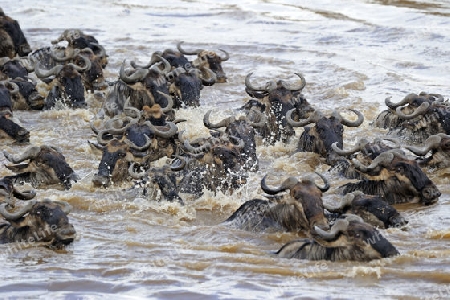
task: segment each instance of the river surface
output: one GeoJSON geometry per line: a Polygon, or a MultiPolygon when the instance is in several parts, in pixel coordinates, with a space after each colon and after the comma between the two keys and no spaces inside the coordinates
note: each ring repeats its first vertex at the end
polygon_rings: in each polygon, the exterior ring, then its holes
{"type": "MultiPolygon", "coordinates": [[[[397,208],[411,221],[405,229],[390,229],[381,231],[402,253],[397,257],[369,262],[314,262],[276,258],[271,254],[297,235],[292,233],[274,234],[246,232],[218,225],[243,203],[261,195],[260,180],[266,173],[273,186],[289,176],[302,177],[327,168],[314,153],[293,153],[302,128],[298,128],[296,137],[288,145],[257,146],[261,169],[250,175],[247,185],[231,196],[207,192],[200,199],[187,202],[185,206],[143,198],[129,199],[121,192],[129,183],[105,189],[93,187],[91,182],[101,157],[88,146],[87,140],[96,141],[89,125],[102,104],[91,94],[87,94],[88,109],[64,109],[38,112],[18,111],[14,114],[31,133],[31,144],[58,146],[81,179],[68,192],[55,189],[37,190],[37,197],[68,201],[74,208],[69,216],[78,233],[78,239],[64,251],[55,251],[40,247],[29,247],[16,251],[9,245],[0,245],[2,279],[0,283],[0,298],[21,299],[337,299],[450,299],[450,205],[449,170],[425,170],[443,194],[437,204],[427,207],[405,205],[397,208]]],[[[301,72],[308,82],[302,93],[313,106],[327,112],[349,108],[360,110],[366,119],[360,128],[345,128],[344,145],[352,145],[361,137],[373,138],[385,135],[385,131],[371,127],[370,122],[385,108],[384,99],[400,100],[409,93],[440,93],[448,100],[450,92],[450,1],[365,1],[361,0],[269,1],[179,1],[48,0],[44,2],[25,0],[3,0],[0,5],[6,13],[19,21],[32,49],[48,46],[67,28],[77,28],[95,36],[106,49],[110,59],[105,71],[108,81],[115,81],[123,59],[147,63],[153,52],[175,47],[182,40],[186,49],[224,49],[230,53],[230,60],[222,64],[229,82],[203,88],[200,108],[179,110],[177,117],[189,119],[178,126],[190,137],[208,135],[201,120],[208,109],[213,109],[213,116],[219,118],[229,116],[249,98],[245,92],[244,78],[251,71],[254,84],[276,79],[296,82],[294,72],[301,72]]],[[[324,195],[324,202],[336,202],[339,198],[334,190],[346,180],[334,177],[331,190],[324,195]]],[[[0,176],[11,174],[3,165],[9,163],[0,153],[0,176]]],[[[16,153],[25,150],[23,146],[2,145],[3,149],[16,153]]]]}

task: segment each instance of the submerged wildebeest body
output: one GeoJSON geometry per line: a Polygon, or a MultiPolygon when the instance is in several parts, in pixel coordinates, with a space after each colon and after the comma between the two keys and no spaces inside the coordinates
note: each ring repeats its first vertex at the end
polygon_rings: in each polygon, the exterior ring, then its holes
{"type": "MultiPolygon", "coordinates": [[[[302,83],[298,86],[293,86],[282,80],[267,82],[264,87],[253,86],[250,82],[250,77],[253,73],[249,73],[245,79],[246,93],[260,101],[266,115],[268,126],[268,131],[261,132],[268,143],[272,144],[278,141],[287,142],[295,133],[293,127],[287,122],[286,117],[287,112],[291,110],[293,111],[294,118],[307,118],[314,110],[301,93],[307,82],[300,73],[295,73],[300,79],[302,83]]],[[[254,102],[249,105],[245,105],[244,109],[254,106],[254,102]]]]}
{"type": "Polygon", "coordinates": [[[263,191],[271,195],[275,195],[289,189],[290,191],[290,197],[279,201],[279,203],[274,203],[266,200],[254,199],[246,202],[222,224],[249,231],[285,231],[289,232],[306,231],[308,234],[316,226],[325,229],[329,228],[328,221],[324,214],[322,198],[322,193],[328,190],[330,186],[327,182],[324,177],[319,174],[326,185],[322,187],[315,184],[313,179],[307,178],[300,181],[293,177],[290,177],[283,182],[279,188],[271,188],[266,185],[266,175],[261,182],[261,187],[263,191]]]}
{"type": "Polygon", "coordinates": [[[393,206],[389,205],[382,197],[371,195],[366,195],[359,191],[347,194],[344,198],[341,199],[340,203],[336,206],[324,204],[325,209],[331,213],[344,214],[350,213],[359,216],[367,223],[380,228],[396,227],[396,228],[404,226],[408,223],[393,206]]]}
{"type": "Polygon", "coordinates": [[[377,195],[383,197],[388,204],[411,203],[418,203],[426,205],[432,204],[437,201],[441,194],[439,190],[436,186],[421,169],[418,165],[417,161],[407,158],[401,150],[395,149],[383,153],[376,157],[370,165],[366,166],[360,163],[357,159],[353,159],[352,161],[356,169],[365,174],[368,178],[355,183],[347,183],[341,187],[342,194],[346,194],[355,191],[360,191],[369,195],[377,195]]]}
{"type": "Polygon", "coordinates": [[[327,117],[317,110],[312,113],[308,118],[297,121],[293,120],[291,116],[292,110],[287,113],[286,118],[288,123],[295,127],[302,127],[312,123],[314,123],[314,127],[305,127],[298,141],[297,151],[304,152],[314,152],[319,154],[326,159],[327,164],[332,165],[342,158],[342,157],[335,152],[332,147],[332,143],[341,148],[343,147],[343,137],[344,125],[348,127],[358,127],[364,122],[364,116],[356,110],[350,109],[358,116],[357,120],[353,121],[348,120],[341,116],[339,112],[334,111],[331,116],[327,117]]]}
{"type": "Polygon", "coordinates": [[[419,94],[408,94],[404,99],[397,103],[391,102],[389,97],[385,101],[388,109],[380,113],[374,122],[375,126],[388,129],[390,134],[395,134],[409,141],[417,143],[421,143],[430,136],[440,133],[450,134],[450,106],[449,102],[445,101],[442,95],[438,94],[429,94],[422,92],[419,94]]]}
{"type": "Polygon", "coordinates": [[[293,240],[282,246],[275,254],[279,257],[312,260],[345,261],[368,261],[378,259],[391,257],[399,254],[398,250],[374,227],[364,222],[360,217],[353,215],[344,215],[342,219],[338,219],[329,231],[325,231],[320,228],[315,229],[314,238],[293,240]]]}
{"type": "Polygon", "coordinates": [[[10,176],[6,176],[12,179],[14,183],[30,183],[33,187],[42,188],[55,185],[60,186],[66,189],[70,189],[72,185],[72,181],[76,182],[78,177],[66,161],[64,155],[57,148],[46,146],[32,146],[27,149],[21,154],[13,155],[5,151],[3,152],[6,159],[15,164],[13,165],[6,165],[7,168],[19,174],[10,176]],[[27,159],[28,163],[19,164],[27,159]]]}
{"type": "Polygon", "coordinates": [[[31,48],[18,22],[5,14],[3,10],[0,7],[0,57],[7,57],[12,58],[17,55],[21,57],[27,56],[31,52],[31,48]]]}
{"type": "Polygon", "coordinates": [[[67,202],[59,201],[52,201],[47,198],[42,201],[31,200],[26,202],[18,211],[12,212],[8,211],[8,203],[0,204],[0,244],[11,243],[21,243],[28,245],[35,243],[43,244],[53,248],[59,249],[72,243],[76,237],[76,232],[73,226],[69,221],[67,215],[70,213],[71,207],[67,202]]]}
{"type": "Polygon", "coordinates": [[[417,159],[419,166],[423,167],[440,168],[445,168],[450,166],[450,135],[441,133],[439,134],[430,136],[424,143],[424,147],[406,146],[406,150],[407,149],[412,152],[420,158],[417,159]]]}

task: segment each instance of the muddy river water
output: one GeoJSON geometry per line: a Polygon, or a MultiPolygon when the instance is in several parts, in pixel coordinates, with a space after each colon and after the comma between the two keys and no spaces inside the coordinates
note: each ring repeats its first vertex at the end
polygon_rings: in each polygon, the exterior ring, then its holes
{"type": "MultiPolygon", "coordinates": [[[[261,196],[260,180],[266,173],[274,185],[289,176],[300,177],[328,169],[314,153],[293,153],[302,128],[289,144],[278,143],[272,146],[258,145],[259,171],[250,174],[247,185],[232,195],[207,192],[199,199],[187,202],[185,206],[139,198],[127,198],[122,191],[129,183],[104,189],[94,187],[91,182],[101,157],[86,142],[95,138],[89,126],[102,104],[91,94],[86,94],[88,108],[44,111],[18,111],[14,113],[31,132],[31,144],[58,146],[80,179],[68,192],[55,189],[37,190],[37,197],[64,200],[73,206],[70,218],[79,236],[65,251],[55,251],[40,247],[26,247],[16,251],[9,245],[0,245],[2,276],[0,283],[0,298],[29,299],[364,299],[450,299],[450,217],[449,169],[425,170],[443,194],[433,206],[402,205],[397,208],[411,221],[405,229],[390,229],[381,231],[399,250],[400,256],[368,262],[315,262],[277,258],[272,255],[282,244],[299,236],[292,233],[253,233],[227,228],[219,224],[245,201],[261,196]]],[[[200,108],[179,110],[177,116],[189,120],[178,125],[191,137],[207,135],[202,119],[207,110],[213,109],[213,116],[219,118],[232,115],[250,97],[245,93],[244,78],[251,71],[256,82],[280,79],[296,82],[294,72],[301,72],[308,82],[302,93],[313,106],[324,111],[358,109],[365,115],[365,122],[359,128],[345,128],[344,145],[352,145],[361,137],[375,138],[387,134],[384,130],[373,128],[369,123],[385,108],[384,99],[391,96],[397,102],[410,93],[440,93],[448,100],[450,93],[450,1],[407,1],[321,0],[311,1],[267,0],[137,1],[83,0],[59,1],[4,0],[0,5],[6,13],[18,20],[33,50],[48,45],[66,29],[77,28],[95,36],[106,49],[110,59],[104,73],[109,81],[115,81],[123,59],[147,62],[153,52],[176,47],[177,42],[185,40],[185,48],[225,49],[231,58],[222,64],[229,81],[202,89],[200,108]]],[[[331,190],[324,195],[324,201],[332,203],[340,199],[334,189],[347,181],[333,176],[331,190]]],[[[2,144],[3,150],[20,153],[26,147],[2,144]]],[[[0,154],[0,176],[11,174],[3,165],[9,162],[0,154]]]]}

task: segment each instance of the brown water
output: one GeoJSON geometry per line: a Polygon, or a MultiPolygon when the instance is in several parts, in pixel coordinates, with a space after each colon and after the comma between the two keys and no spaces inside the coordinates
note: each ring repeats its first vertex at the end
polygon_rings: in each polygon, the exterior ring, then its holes
{"type": "MultiPolygon", "coordinates": [[[[249,176],[249,184],[231,196],[208,192],[198,200],[189,202],[185,206],[146,199],[128,199],[121,190],[130,184],[105,189],[93,188],[91,181],[100,159],[86,141],[95,139],[89,125],[102,104],[88,94],[89,109],[80,110],[67,109],[39,112],[16,111],[16,115],[31,132],[31,144],[60,146],[69,163],[81,178],[70,191],[38,190],[38,197],[68,201],[75,208],[69,217],[80,237],[65,251],[54,251],[39,247],[14,248],[10,245],[0,245],[0,258],[3,264],[0,297],[15,299],[100,299],[110,297],[117,299],[444,299],[450,298],[450,269],[449,170],[426,171],[442,192],[439,202],[429,207],[406,205],[398,207],[410,220],[408,228],[383,230],[383,234],[399,249],[400,256],[365,263],[353,262],[314,262],[275,258],[271,253],[297,235],[252,233],[227,228],[218,225],[244,202],[261,195],[260,180],[266,174],[273,185],[290,175],[300,177],[328,169],[314,153],[293,153],[300,131],[290,144],[258,148],[261,170],[249,176]]],[[[231,59],[223,64],[229,82],[204,88],[200,108],[179,111],[177,117],[190,119],[178,126],[190,137],[207,135],[201,119],[207,110],[214,109],[213,116],[220,118],[233,114],[248,98],[244,90],[244,77],[254,71],[253,80],[261,83],[275,79],[294,80],[293,72],[301,72],[308,82],[303,94],[314,107],[323,110],[354,108],[364,113],[366,120],[360,128],[345,129],[344,145],[352,144],[361,137],[373,138],[385,135],[385,131],[373,128],[368,124],[385,108],[384,99],[391,95],[393,101],[401,100],[406,94],[424,91],[449,97],[450,2],[446,1],[316,1],[312,4],[298,4],[294,1],[151,1],[84,1],[46,1],[44,6],[28,0],[18,2],[6,0],[1,5],[5,12],[19,21],[33,49],[46,46],[66,28],[78,28],[96,37],[110,55],[106,73],[109,81],[115,81],[122,59],[147,62],[154,51],[174,48],[178,41],[185,40],[185,48],[226,49],[231,59]]],[[[338,201],[335,189],[346,180],[332,177],[332,190],[325,194],[324,202],[338,201]]],[[[24,147],[6,145],[2,147],[11,152],[22,152],[24,147]]],[[[0,176],[10,174],[6,168],[0,167],[0,176]]],[[[0,165],[7,164],[6,159],[1,154],[0,165]]]]}

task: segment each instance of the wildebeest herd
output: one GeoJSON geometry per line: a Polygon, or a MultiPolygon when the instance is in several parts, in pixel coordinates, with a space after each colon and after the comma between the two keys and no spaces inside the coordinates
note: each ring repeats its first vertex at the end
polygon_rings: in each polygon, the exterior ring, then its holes
{"type": "Polygon", "coordinates": [[[96,38],[77,29],[67,29],[47,47],[32,50],[17,21],[9,17],[0,9],[0,135],[2,144],[28,145],[25,151],[13,154],[3,151],[4,157],[12,164],[5,166],[12,174],[0,179],[0,244],[27,241],[41,231],[47,246],[60,248],[73,242],[77,233],[67,217],[71,209],[70,204],[63,201],[39,200],[34,190],[20,191],[18,186],[27,183],[36,189],[58,188],[70,189],[79,176],[66,161],[61,150],[51,145],[29,145],[31,133],[13,116],[16,111],[53,109],[61,105],[75,109],[89,109],[84,93],[100,91],[105,95],[102,106],[90,126],[97,142],[88,142],[98,153],[99,163],[91,184],[96,188],[103,189],[122,182],[133,181],[132,193],[153,200],[157,191],[161,199],[183,205],[202,196],[205,190],[230,194],[248,183],[249,174],[259,169],[257,148],[298,139],[295,152],[315,152],[329,167],[328,174],[317,173],[318,178],[305,176],[301,179],[287,176],[277,188],[267,183],[271,175],[263,176],[260,185],[266,199],[251,199],[240,206],[222,225],[249,231],[268,232],[297,232],[309,237],[288,242],[274,254],[280,257],[319,260],[352,260],[365,261],[397,255],[399,251],[378,231],[391,227],[404,227],[409,221],[394,207],[400,203],[435,204],[442,194],[426,174],[428,170],[449,167],[450,143],[450,104],[440,94],[409,94],[396,103],[386,98],[387,109],[371,122],[371,126],[387,129],[389,137],[380,137],[373,140],[361,139],[350,149],[344,149],[344,127],[359,127],[366,120],[359,110],[349,109],[357,118],[349,118],[337,111],[328,114],[312,106],[302,93],[307,81],[301,73],[294,73],[300,82],[295,84],[276,79],[258,85],[250,72],[245,79],[245,91],[250,98],[236,110],[241,113],[222,120],[214,120],[215,111],[208,111],[202,120],[210,135],[191,140],[176,125],[186,121],[177,117],[177,112],[186,107],[194,108],[200,106],[201,91],[228,81],[221,64],[231,57],[225,49],[218,52],[203,49],[189,50],[182,40],[174,48],[154,52],[146,65],[124,60],[114,82],[108,82],[102,73],[108,64],[107,51],[96,38]],[[339,204],[324,204],[322,197],[331,188],[327,177],[331,173],[356,181],[337,187],[342,196],[339,204]],[[157,167],[153,163],[165,157],[169,163],[157,167]],[[303,128],[301,136],[295,136],[298,126],[303,128]],[[37,83],[47,88],[37,89],[37,83]],[[323,184],[315,183],[319,177],[323,184]]]}

